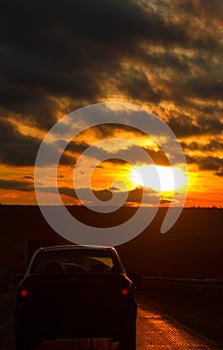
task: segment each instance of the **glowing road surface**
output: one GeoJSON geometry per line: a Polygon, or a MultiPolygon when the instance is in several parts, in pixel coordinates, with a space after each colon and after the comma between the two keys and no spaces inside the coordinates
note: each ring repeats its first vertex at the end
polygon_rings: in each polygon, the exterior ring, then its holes
{"type": "MultiPolygon", "coordinates": [[[[167,350],[165,349],[174,350],[191,350],[195,349],[206,350],[214,350],[221,349],[192,331],[184,327],[179,323],[170,319],[167,315],[163,315],[159,313],[151,311],[144,305],[139,304],[138,310],[137,329],[137,350],[167,350]]],[[[76,340],[67,340],[65,341],[59,340],[55,342],[46,342],[38,346],[38,350],[113,350],[118,349],[118,343],[114,343],[110,342],[106,339],[80,339],[76,340]]]]}

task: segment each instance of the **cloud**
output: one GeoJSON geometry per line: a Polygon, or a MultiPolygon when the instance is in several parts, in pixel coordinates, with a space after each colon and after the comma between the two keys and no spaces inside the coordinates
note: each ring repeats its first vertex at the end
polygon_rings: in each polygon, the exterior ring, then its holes
{"type": "Polygon", "coordinates": [[[215,117],[210,118],[209,116],[199,116],[197,119],[197,121],[200,126],[201,132],[203,129],[203,133],[208,133],[216,135],[217,134],[221,134],[223,131],[223,125],[222,121],[215,117]]]}
{"type": "Polygon", "coordinates": [[[196,78],[191,78],[186,81],[185,87],[187,91],[184,92],[186,92],[192,96],[200,97],[204,99],[212,99],[217,100],[222,99],[223,80],[219,77],[216,81],[216,77],[210,77],[208,73],[204,75],[195,77],[196,78]]]}
{"type": "MultiPolygon", "coordinates": [[[[156,150],[148,147],[141,147],[135,144],[131,144],[127,147],[122,148],[117,141],[116,149],[118,145],[119,147],[118,149],[109,151],[103,148],[100,148],[96,145],[92,145],[88,150],[86,161],[90,160],[90,158],[95,159],[102,162],[104,161],[108,162],[112,164],[119,164],[123,165],[130,162],[133,164],[142,164],[150,162],[151,157],[152,161],[158,165],[169,165],[168,159],[164,152],[160,149],[156,150]]],[[[86,144],[81,145],[77,145],[76,149],[74,141],[71,147],[73,151],[81,150],[85,150],[86,144]]]]}
{"type": "MultiPolygon", "coordinates": [[[[110,88],[115,82],[115,88],[126,94],[130,98],[141,101],[151,101],[158,104],[163,95],[156,83],[151,81],[145,73],[145,63],[153,76],[152,66],[156,66],[158,75],[161,67],[165,67],[186,73],[190,70],[190,59],[188,55],[176,53],[173,48],[178,48],[198,50],[221,49],[221,43],[217,36],[204,27],[200,28],[200,23],[197,31],[192,36],[191,27],[193,19],[186,15],[184,20],[180,13],[184,9],[178,4],[172,5],[164,1],[160,9],[156,7],[156,3],[146,4],[131,0],[121,2],[117,0],[102,1],[79,1],[71,2],[67,0],[63,2],[50,0],[35,2],[22,0],[18,9],[16,1],[12,1],[1,5],[1,42],[0,51],[1,63],[0,104],[6,109],[29,117],[43,128],[49,128],[56,119],[55,113],[58,106],[54,98],[69,98],[73,100],[91,103],[107,96],[106,85],[110,88]],[[170,6],[175,17],[167,19],[166,12],[170,6]],[[153,53],[154,47],[162,47],[162,52],[153,53]],[[127,68],[124,62],[129,62],[127,68]]],[[[221,83],[214,83],[214,78],[211,92],[206,91],[203,85],[192,81],[187,85],[193,87],[198,93],[200,88],[201,94],[209,96],[219,96],[222,87],[221,83]]],[[[197,6],[192,6],[195,12],[197,6]]]]}
{"type": "Polygon", "coordinates": [[[131,67],[132,68],[126,69],[128,70],[123,70],[119,73],[117,78],[118,82],[117,84],[120,90],[126,94],[130,99],[138,100],[142,102],[147,101],[157,103],[161,100],[162,96],[160,92],[156,91],[155,90],[152,86],[148,79],[148,78],[143,71],[137,70],[131,67]]]}
{"type": "Polygon", "coordinates": [[[215,157],[209,156],[208,157],[202,158],[198,160],[199,168],[202,170],[219,170],[222,166],[223,168],[223,159],[215,157]]]}
{"type": "Polygon", "coordinates": [[[213,116],[205,115],[202,113],[197,115],[197,117],[191,117],[190,115],[186,115],[182,113],[175,113],[175,115],[169,117],[167,123],[168,125],[178,138],[184,138],[189,136],[204,135],[212,135],[209,137],[213,137],[213,135],[220,135],[223,130],[223,124],[221,120],[217,116],[213,116]]]}
{"type": "MultiPolygon", "coordinates": [[[[222,71],[223,57],[222,43],[223,39],[222,24],[223,6],[221,0],[157,1],[118,0],[98,1],[60,1],[56,0],[34,1],[22,0],[19,4],[14,0],[1,4],[0,23],[0,158],[2,164],[13,166],[33,166],[41,140],[33,136],[21,134],[17,128],[9,122],[13,119],[24,125],[35,126],[40,129],[47,130],[64,115],[80,107],[106,100],[113,99],[134,102],[158,114],[181,140],[186,152],[191,151],[187,161],[198,164],[200,170],[212,170],[220,177],[222,170],[221,160],[215,152],[221,150],[223,144],[216,138],[223,132],[222,111],[222,96],[223,86],[222,71]],[[189,143],[186,138],[204,135],[211,140],[205,144],[199,144],[198,140],[189,143]],[[204,151],[203,158],[196,158],[192,152],[197,150],[204,151]]],[[[110,162],[123,164],[123,159],[132,151],[130,159],[144,162],[136,153],[134,146],[127,150],[110,153],[96,147],[92,149],[91,155],[99,160],[105,157],[114,157],[110,162]]],[[[65,150],[73,153],[64,152],[60,163],[68,166],[74,163],[76,157],[86,149],[90,140],[86,139],[81,142],[71,142],[65,150]]],[[[116,125],[100,125],[94,129],[96,138],[112,137],[124,132],[132,133],[132,128],[116,125]]],[[[160,165],[169,163],[161,151],[145,148],[146,152],[160,165]]],[[[135,138],[145,136],[142,132],[134,130],[135,138]]]]}
{"type": "Polygon", "coordinates": [[[102,124],[95,126],[92,128],[96,135],[99,140],[101,139],[115,137],[119,136],[121,133],[132,134],[136,137],[138,136],[141,137],[148,137],[142,130],[136,129],[129,125],[120,124],[114,123],[109,123],[105,124],[102,124]]]}
{"type": "Polygon", "coordinates": [[[183,13],[187,12],[190,16],[196,15],[200,18],[206,19],[208,21],[216,22],[220,21],[221,22],[222,21],[223,11],[223,5],[221,0],[214,0],[211,2],[208,0],[184,0],[180,2],[176,0],[174,0],[173,3],[176,4],[178,9],[183,11],[183,13]]]}
{"type": "MultiPolygon", "coordinates": [[[[142,199],[142,188],[137,188],[132,190],[127,193],[127,197],[126,204],[130,205],[131,204],[141,203],[142,199]]],[[[155,191],[148,189],[144,189],[145,193],[144,201],[146,205],[149,204],[158,204],[160,200],[159,194],[155,191]]],[[[97,198],[101,201],[101,205],[105,205],[107,200],[108,202],[112,197],[112,191],[109,189],[104,189],[100,190],[93,190],[93,192],[97,198]]],[[[60,194],[69,197],[74,200],[79,200],[74,189],[67,187],[60,187],[59,190],[60,194]]],[[[79,193],[82,200],[89,202],[89,194],[92,190],[88,188],[80,188],[79,193]]],[[[55,193],[56,189],[49,187],[44,188],[39,188],[40,191],[47,193],[55,193]]],[[[122,196],[122,192],[117,190],[116,188],[115,192],[117,196],[122,196]]],[[[164,203],[168,203],[171,201],[162,199],[161,202],[164,203]]],[[[118,204],[118,200],[116,203],[118,204]]]]}
{"type": "Polygon", "coordinates": [[[223,175],[223,168],[222,166],[221,170],[216,172],[216,175],[220,177],[222,177],[223,175]]]}
{"type": "Polygon", "coordinates": [[[187,156],[187,162],[191,164],[197,164],[199,169],[201,170],[208,171],[214,171],[215,175],[220,176],[222,176],[223,166],[223,158],[220,158],[212,156],[205,156],[201,157],[187,156]]]}
{"type": "Polygon", "coordinates": [[[206,151],[208,152],[222,150],[223,148],[223,142],[219,141],[215,139],[211,139],[210,141],[204,144],[199,143],[195,141],[188,143],[182,142],[182,147],[185,149],[195,151],[199,150],[200,151],[206,151]]]}
{"type": "Polygon", "coordinates": [[[34,177],[32,176],[24,176],[24,179],[30,180],[34,180],[34,177]]]}
{"type": "Polygon", "coordinates": [[[195,125],[194,121],[189,117],[182,114],[176,117],[170,117],[168,121],[168,125],[171,129],[176,135],[178,138],[183,137],[195,135],[200,134],[200,130],[199,126],[195,125]]]}
{"type": "Polygon", "coordinates": [[[83,142],[71,141],[66,147],[66,151],[68,151],[79,154],[83,153],[89,146],[89,144],[87,144],[84,140],[83,142]]]}
{"type": "Polygon", "coordinates": [[[28,181],[10,180],[0,179],[0,189],[11,190],[15,190],[27,192],[30,192],[34,190],[34,187],[32,182],[28,181]]]}
{"type": "Polygon", "coordinates": [[[0,158],[1,162],[8,165],[23,166],[33,166],[35,163],[35,159],[38,149],[40,145],[40,140],[33,137],[24,135],[19,133],[17,129],[11,124],[4,120],[0,119],[0,131],[1,129],[0,138],[0,145],[1,143],[0,151],[0,158]]]}
{"type": "MultiPolygon", "coordinates": [[[[25,166],[34,166],[38,150],[41,144],[41,140],[31,136],[25,135],[20,133],[16,127],[6,120],[0,119],[0,131],[1,129],[0,138],[0,145],[1,143],[0,152],[0,157],[1,163],[6,164],[12,166],[16,166],[20,167],[25,166]]],[[[73,164],[73,158],[69,156],[64,153],[61,158],[60,164],[67,165],[73,164]]],[[[51,158],[55,152],[54,144],[53,146],[48,148],[48,156],[47,160],[50,165],[51,158]]]]}

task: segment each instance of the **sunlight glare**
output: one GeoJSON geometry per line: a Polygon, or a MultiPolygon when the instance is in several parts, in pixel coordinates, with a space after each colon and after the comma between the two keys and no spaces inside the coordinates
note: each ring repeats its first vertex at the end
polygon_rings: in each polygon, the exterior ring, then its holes
{"type": "Polygon", "coordinates": [[[179,189],[185,186],[187,181],[186,182],[186,177],[182,171],[179,167],[172,167],[152,165],[141,165],[143,166],[138,166],[132,169],[131,176],[131,180],[135,187],[140,186],[150,188],[160,192],[171,192],[179,189]]]}

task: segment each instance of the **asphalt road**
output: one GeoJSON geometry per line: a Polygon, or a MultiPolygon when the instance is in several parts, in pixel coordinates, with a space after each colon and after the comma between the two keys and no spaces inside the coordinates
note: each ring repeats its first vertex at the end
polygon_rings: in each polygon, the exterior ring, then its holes
{"type": "MultiPolygon", "coordinates": [[[[167,349],[171,350],[186,349],[184,350],[195,349],[205,350],[218,349],[223,349],[199,336],[192,331],[183,327],[180,323],[169,319],[167,316],[150,311],[146,305],[139,305],[139,308],[137,324],[137,350],[163,350],[167,349]]],[[[118,343],[111,343],[106,339],[95,339],[91,340],[87,339],[81,339],[79,340],[72,340],[43,343],[35,349],[42,350],[113,350],[118,349],[118,343]]]]}
{"type": "Polygon", "coordinates": [[[139,308],[137,324],[138,329],[137,336],[137,350],[157,350],[161,349],[178,350],[185,349],[183,350],[196,349],[204,350],[209,349],[222,349],[212,342],[202,337],[190,329],[184,326],[180,323],[172,319],[167,315],[160,312],[151,311],[146,305],[139,304],[139,308]]]}
{"type": "MultiPolygon", "coordinates": [[[[172,320],[165,315],[149,310],[147,306],[140,304],[138,309],[137,330],[137,350],[167,350],[165,349],[174,350],[178,350],[182,349],[186,350],[201,349],[199,350],[223,349],[217,346],[213,343],[201,337],[197,334],[187,328],[187,329],[177,322],[172,320]]],[[[111,343],[106,339],[93,339],[92,341],[88,339],[79,339],[81,340],[65,341],[59,341],[52,343],[44,343],[40,346],[38,346],[38,350],[105,350],[113,350],[118,349],[118,343],[111,343]]]]}
{"type": "MultiPolygon", "coordinates": [[[[197,349],[204,350],[218,350],[223,349],[223,346],[218,346],[213,342],[202,337],[189,328],[174,320],[167,314],[160,311],[155,311],[148,306],[142,298],[139,302],[137,324],[137,350],[160,350],[158,349],[181,350],[197,349]]],[[[44,342],[35,349],[37,350],[113,350],[118,349],[118,343],[112,343],[105,339],[80,339],[78,340],[67,340],[65,341],[59,340],[55,342],[44,342]]],[[[0,350],[14,350],[13,331],[13,323],[8,318],[8,323],[4,329],[1,329],[0,350]]]]}

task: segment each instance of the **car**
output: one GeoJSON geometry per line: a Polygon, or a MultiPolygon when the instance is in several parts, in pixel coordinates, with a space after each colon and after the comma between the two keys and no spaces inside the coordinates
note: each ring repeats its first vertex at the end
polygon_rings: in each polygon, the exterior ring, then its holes
{"type": "Polygon", "coordinates": [[[79,338],[107,338],[112,341],[118,341],[120,350],[136,350],[136,328],[137,306],[134,289],[134,283],[127,275],[116,249],[108,246],[92,246],[66,245],[41,248],[35,252],[30,262],[23,279],[18,284],[15,307],[15,328],[16,350],[29,350],[33,348],[43,340],[49,340],[79,338]]]}

